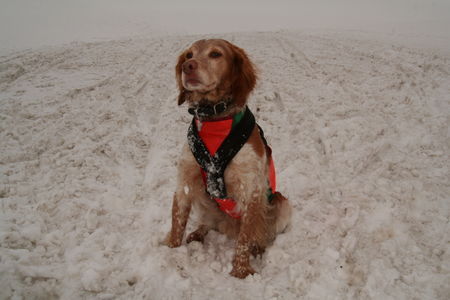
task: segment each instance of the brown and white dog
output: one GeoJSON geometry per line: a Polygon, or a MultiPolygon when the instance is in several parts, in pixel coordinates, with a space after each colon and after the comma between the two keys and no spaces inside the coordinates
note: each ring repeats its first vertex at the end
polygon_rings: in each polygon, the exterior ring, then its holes
{"type": "MultiPolygon", "coordinates": [[[[187,236],[186,242],[198,241],[202,242],[209,230],[213,229],[237,240],[230,274],[241,279],[255,272],[250,263],[250,254],[255,256],[263,253],[266,247],[272,243],[278,233],[283,232],[289,224],[292,209],[287,199],[278,192],[274,193],[269,203],[267,194],[269,183],[267,177],[270,161],[270,152],[265,145],[257,126],[255,125],[247,141],[226,167],[224,177],[227,193],[236,203],[236,209],[240,214],[241,218],[232,218],[219,209],[217,204],[206,191],[204,182],[197,162],[187,143],[183,147],[178,166],[178,181],[172,207],[172,227],[165,240],[165,244],[170,247],[179,247],[182,242],[187,222],[192,206],[197,210],[199,217],[199,228],[187,236]]],[[[218,39],[198,40],[180,55],[176,67],[176,77],[179,89],[178,106],[187,101],[190,108],[202,106],[214,107],[217,103],[226,101],[226,106],[222,110],[211,115],[196,117],[200,123],[230,118],[245,110],[248,97],[255,86],[257,78],[254,66],[244,51],[227,41],[218,39]]]]}

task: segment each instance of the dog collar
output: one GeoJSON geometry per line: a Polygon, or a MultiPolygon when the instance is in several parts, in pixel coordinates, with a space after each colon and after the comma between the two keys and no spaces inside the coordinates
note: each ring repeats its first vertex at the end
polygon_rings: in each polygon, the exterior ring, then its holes
{"type": "Polygon", "coordinates": [[[200,101],[201,104],[197,104],[188,108],[188,112],[192,115],[198,118],[199,117],[209,117],[220,114],[226,111],[228,107],[228,105],[231,101],[231,98],[228,98],[214,104],[208,103],[209,101],[208,100],[200,101]]]}

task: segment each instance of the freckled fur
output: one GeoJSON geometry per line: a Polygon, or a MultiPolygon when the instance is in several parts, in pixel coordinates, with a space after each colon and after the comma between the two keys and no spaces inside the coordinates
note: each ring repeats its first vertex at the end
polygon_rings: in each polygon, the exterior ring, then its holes
{"type": "MultiPolygon", "coordinates": [[[[292,209],[287,199],[277,192],[271,205],[267,199],[268,184],[267,179],[269,164],[267,151],[256,126],[249,139],[226,168],[224,176],[228,195],[235,200],[242,216],[240,219],[233,219],[218,209],[217,205],[205,191],[199,167],[187,144],[183,146],[178,167],[178,181],[172,209],[172,227],[166,239],[166,244],[171,247],[180,247],[191,206],[197,212],[200,224],[199,228],[187,237],[187,242],[202,241],[209,230],[216,230],[236,240],[235,254],[232,262],[233,268],[230,274],[241,279],[255,272],[250,265],[250,255],[261,254],[273,241],[277,234],[285,230],[289,223],[292,209]]],[[[225,96],[232,95],[233,104],[222,114],[208,118],[202,121],[231,116],[244,109],[249,95],[255,86],[257,78],[255,68],[244,50],[224,40],[202,40],[195,43],[180,55],[175,70],[179,91],[178,104],[180,105],[186,101],[188,105],[206,98],[211,102],[218,102],[225,96]],[[194,89],[186,82],[183,72],[183,63],[194,60],[197,67],[195,74],[203,83],[194,89]],[[221,58],[210,58],[210,51],[221,51],[221,58]],[[211,82],[216,83],[211,90],[204,90],[211,82]],[[189,60],[185,54],[190,53],[194,55],[189,60]]]]}

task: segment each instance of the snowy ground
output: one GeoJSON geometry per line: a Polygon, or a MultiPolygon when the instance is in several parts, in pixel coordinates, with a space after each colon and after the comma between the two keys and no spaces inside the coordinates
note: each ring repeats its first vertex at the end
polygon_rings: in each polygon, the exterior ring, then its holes
{"type": "Polygon", "coordinates": [[[246,50],[260,69],[261,80],[249,103],[273,148],[280,190],[289,197],[295,208],[291,230],[279,236],[262,258],[251,261],[258,273],[243,280],[229,277],[234,243],[214,231],[208,235],[204,244],[194,243],[173,250],[159,244],[170,227],[170,205],[175,186],[176,162],[190,119],[185,107],[177,108],[174,69],[176,57],[188,44],[204,36],[190,36],[121,40],[93,43],[80,43],[23,51],[0,57],[0,299],[92,299],[448,299],[450,293],[449,200],[450,53],[444,51],[418,50],[377,40],[374,36],[353,38],[335,34],[311,34],[307,32],[221,34],[246,50]]]}

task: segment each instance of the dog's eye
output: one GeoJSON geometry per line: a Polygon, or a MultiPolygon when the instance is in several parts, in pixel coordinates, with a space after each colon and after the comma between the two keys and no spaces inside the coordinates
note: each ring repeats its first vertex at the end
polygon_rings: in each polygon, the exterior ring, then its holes
{"type": "Polygon", "coordinates": [[[191,59],[193,57],[193,53],[192,52],[188,52],[186,55],[187,60],[188,59],[191,59]]]}
{"type": "Polygon", "coordinates": [[[222,56],[223,55],[219,52],[215,51],[212,52],[208,55],[212,58],[217,58],[222,56]]]}

